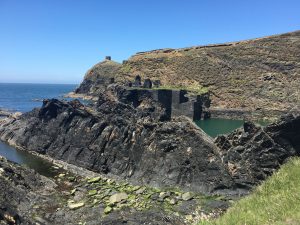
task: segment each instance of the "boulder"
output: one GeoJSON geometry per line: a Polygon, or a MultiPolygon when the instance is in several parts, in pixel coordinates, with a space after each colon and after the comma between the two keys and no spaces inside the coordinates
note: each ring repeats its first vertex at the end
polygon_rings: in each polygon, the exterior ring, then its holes
{"type": "Polygon", "coordinates": [[[113,208],[109,206],[107,206],[106,208],[105,206],[104,213],[106,214],[110,214],[108,213],[112,212],[113,208]]]}
{"type": "Polygon", "coordinates": [[[88,181],[88,183],[96,183],[100,181],[101,179],[101,177],[93,177],[95,178],[90,178],[88,181]]]}
{"type": "Polygon", "coordinates": [[[118,203],[124,200],[127,200],[128,196],[125,192],[120,192],[122,193],[117,193],[113,195],[109,198],[109,203],[112,204],[118,203]]]}
{"type": "Polygon", "coordinates": [[[68,205],[70,209],[74,209],[72,210],[78,209],[84,206],[86,204],[82,202],[78,202],[80,203],[71,203],[68,205]]]}
{"type": "Polygon", "coordinates": [[[182,196],[182,200],[187,201],[193,199],[193,194],[189,192],[185,192],[187,193],[182,194],[181,198],[182,196]]]}

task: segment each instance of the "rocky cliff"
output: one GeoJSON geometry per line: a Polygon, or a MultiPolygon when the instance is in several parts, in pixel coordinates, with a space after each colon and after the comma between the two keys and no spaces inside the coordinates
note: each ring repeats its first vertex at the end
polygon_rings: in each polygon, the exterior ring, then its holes
{"type": "Polygon", "coordinates": [[[278,122],[265,127],[259,127],[250,122],[245,122],[243,128],[237,130],[226,136],[220,136],[215,139],[216,145],[221,149],[220,153],[222,160],[227,166],[232,176],[237,183],[245,188],[250,188],[254,185],[264,180],[274,172],[292,156],[300,156],[300,116],[296,117],[289,115],[282,117],[278,122]]]}
{"type": "Polygon", "coordinates": [[[1,139],[20,148],[45,154],[57,159],[61,159],[68,162],[90,170],[129,179],[134,182],[162,187],[178,187],[199,192],[210,193],[220,190],[220,185],[225,193],[234,186],[233,181],[218,155],[218,148],[214,146],[213,141],[190,120],[183,117],[167,120],[164,108],[147,98],[136,107],[118,101],[112,93],[108,92],[101,96],[95,108],[86,107],[75,101],[69,103],[56,100],[45,100],[41,108],[25,114],[17,119],[11,118],[2,121],[0,131],[1,139]]]}
{"type": "Polygon", "coordinates": [[[34,151],[101,173],[112,175],[138,183],[159,187],[177,187],[181,189],[210,194],[215,193],[230,194],[246,193],[255,185],[259,183],[274,171],[291,156],[299,155],[299,143],[300,117],[291,116],[283,119],[278,123],[263,128],[257,127],[252,124],[245,124],[243,129],[217,139],[215,143],[190,120],[184,117],[178,117],[168,120],[165,115],[165,109],[159,104],[146,98],[135,107],[121,102],[111,90],[101,94],[97,104],[94,108],[83,106],[78,101],[66,102],[55,100],[45,100],[43,106],[17,118],[10,117],[1,121],[0,126],[0,139],[25,150],[34,151]]]}
{"type": "Polygon", "coordinates": [[[104,88],[108,85],[114,82],[115,77],[122,65],[109,59],[105,59],[104,61],[97,64],[87,71],[82,82],[79,87],[75,90],[75,93],[79,94],[96,95],[98,94],[100,90],[104,88]]]}
{"type": "MultiPolygon", "coordinates": [[[[300,31],[295,32],[238,42],[215,45],[201,46],[179,49],[164,49],[138,53],[122,63],[121,65],[114,66],[110,72],[105,72],[105,74],[112,74],[116,81],[125,83],[133,80],[136,75],[140,75],[142,79],[147,78],[154,80],[160,80],[162,86],[169,89],[176,88],[182,88],[196,92],[210,91],[212,95],[212,105],[216,117],[223,109],[227,109],[239,110],[240,114],[244,112],[254,112],[269,117],[271,113],[277,115],[282,112],[293,111],[299,111],[300,97],[299,89],[300,79],[300,64],[299,60],[300,52],[300,31]]],[[[95,85],[99,79],[103,75],[102,71],[106,63],[96,65],[85,79],[77,91],[79,93],[95,93],[95,85]],[[85,87],[87,83],[93,83],[88,91],[85,87]],[[97,68],[102,72],[98,73],[97,68]]]]}

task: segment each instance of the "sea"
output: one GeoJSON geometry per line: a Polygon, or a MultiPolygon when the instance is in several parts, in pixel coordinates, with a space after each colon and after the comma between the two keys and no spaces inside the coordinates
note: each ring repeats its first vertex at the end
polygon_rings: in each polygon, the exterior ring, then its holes
{"type": "MultiPolygon", "coordinates": [[[[75,84],[38,84],[4,83],[0,83],[0,110],[10,111],[15,112],[15,111],[22,112],[26,112],[30,111],[34,108],[42,106],[43,99],[49,99],[53,98],[70,100],[68,98],[64,98],[64,95],[74,90],[78,86],[75,84]]],[[[5,143],[0,141],[0,156],[3,156],[9,160],[19,164],[25,165],[35,170],[39,173],[45,176],[52,177],[57,175],[57,171],[53,169],[52,164],[44,160],[25,151],[21,151],[10,146],[5,143]]]]}
{"type": "Polygon", "coordinates": [[[77,84],[40,84],[18,83],[0,83],[0,109],[10,111],[27,112],[31,110],[36,107],[41,107],[43,99],[49,99],[53,98],[64,99],[64,95],[74,90],[77,86],[77,84]]]}

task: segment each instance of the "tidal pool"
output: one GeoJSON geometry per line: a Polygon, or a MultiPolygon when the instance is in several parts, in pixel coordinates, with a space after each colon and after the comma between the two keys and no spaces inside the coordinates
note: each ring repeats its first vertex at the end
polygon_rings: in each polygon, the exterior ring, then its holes
{"type": "Polygon", "coordinates": [[[0,141],[0,155],[4,157],[10,161],[14,162],[18,164],[25,165],[30,168],[33,169],[40,174],[49,177],[53,177],[59,173],[59,171],[53,168],[53,164],[41,158],[29,153],[25,151],[18,150],[0,141]]]}

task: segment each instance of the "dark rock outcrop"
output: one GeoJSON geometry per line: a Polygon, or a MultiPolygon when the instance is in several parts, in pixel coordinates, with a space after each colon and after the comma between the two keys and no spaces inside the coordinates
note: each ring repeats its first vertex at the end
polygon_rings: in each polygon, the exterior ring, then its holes
{"type": "Polygon", "coordinates": [[[113,225],[129,224],[170,225],[181,225],[186,223],[182,219],[176,216],[167,214],[165,211],[157,209],[138,211],[134,209],[123,208],[115,211],[108,215],[103,214],[105,205],[101,204],[95,206],[88,202],[88,189],[85,178],[81,182],[80,177],[75,178],[78,181],[70,182],[68,179],[56,178],[51,179],[41,176],[32,170],[12,163],[1,157],[0,158],[0,224],[15,225],[21,225],[41,224],[45,225],[56,224],[77,224],[80,222],[84,224],[94,225],[99,224],[104,225],[115,224],[113,225]],[[76,209],[71,209],[68,202],[73,199],[79,199],[86,203],[81,207],[76,209]],[[76,189],[76,193],[74,196],[70,195],[70,191],[76,189]]]}
{"type": "Polygon", "coordinates": [[[10,118],[3,121],[0,126],[0,133],[1,139],[20,148],[45,154],[57,159],[61,159],[70,163],[95,171],[129,179],[133,182],[163,187],[174,187],[206,193],[225,192],[233,190],[234,184],[232,179],[218,154],[218,148],[214,145],[212,140],[190,120],[184,117],[179,117],[169,121],[164,121],[165,110],[158,104],[153,102],[149,99],[145,100],[136,107],[117,101],[114,94],[107,93],[99,98],[98,106],[94,109],[81,105],[77,100],[69,103],[56,100],[45,100],[42,107],[24,115],[17,119],[10,118]]]}
{"type": "Polygon", "coordinates": [[[0,224],[3,220],[8,224],[33,224],[32,218],[30,214],[34,211],[31,199],[39,198],[36,193],[42,189],[46,186],[51,187],[51,181],[44,180],[37,174],[33,171],[28,169],[24,169],[12,163],[7,162],[4,158],[0,157],[0,224]]]}
{"type": "Polygon", "coordinates": [[[125,90],[115,85],[111,90],[108,90],[100,95],[97,105],[93,108],[82,105],[79,101],[65,102],[53,99],[44,101],[43,106],[19,117],[12,117],[2,120],[0,124],[0,139],[12,145],[31,151],[36,151],[90,170],[127,179],[134,183],[145,184],[162,187],[178,187],[182,189],[205,193],[245,193],[280,167],[289,157],[299,155],[299,143],[300,117],[288,116],[281,119],[278,123],[270,125],[264,128],[256,126],[249,122],[245,123],[243,129],[239,129],[226,136],[220,136],[214,142],[190,120],[185,117],[175,117],[170,120],[166,115],[166,109],[158,103],[147,97],[147,93],[133,105],[126,102],[131,96],[115,94],[125,90]]]}
{"type": "Polygon", "coordinates": [[[259,183],[264,180],[275,171],[288,159],[293,156],[300,156],[300,116],[296,117],[289,115],[284,117],[278,122],[270,125],[264,128],[257,126],[250,122],[246,122],[243,128],[237,130],[226,136],[220,136],[216,138],[215,142],[221,150],[222,160],[227,166],[235,182],[239,187],[249,189],[254,185],[259,183]]]}

